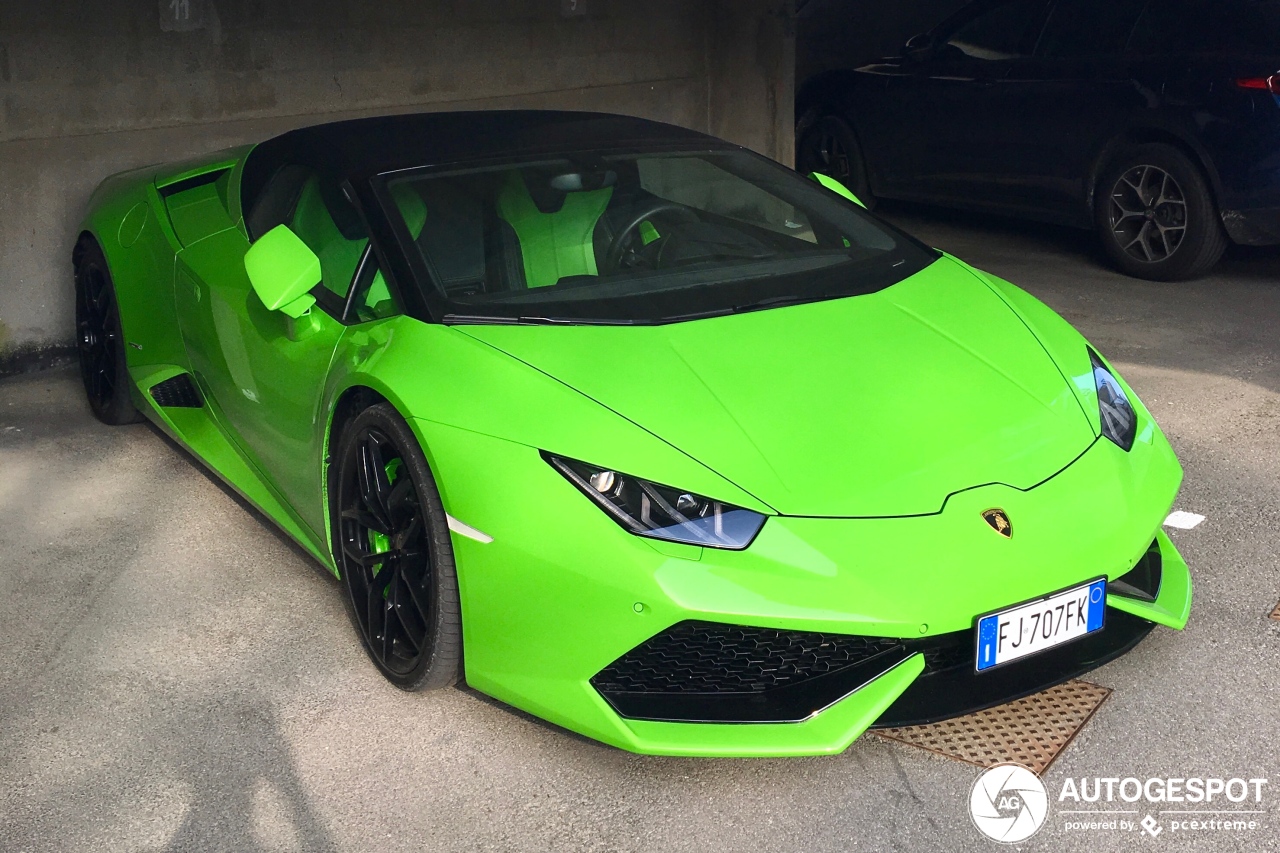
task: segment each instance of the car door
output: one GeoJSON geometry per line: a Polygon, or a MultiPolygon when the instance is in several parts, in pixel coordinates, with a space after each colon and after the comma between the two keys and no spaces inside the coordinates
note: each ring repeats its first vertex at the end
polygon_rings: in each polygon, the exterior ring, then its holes
{"type": "Polygon", "coordinates": [[[330,211],[337,204],[347,204],[335,186],[324,192],[322,176],[301,166],[280,168],[257,200],[258,215],[246,217],[248,233],[256,237],[278,224],[287,224],[320,257],[323,280],[311,291],[318,304],[298,320],[265,307],[254,291],[245,270],[244,257],[251,243],[241,227],[229,228],[190,245],[178,254],[175,296],[188,355],[200,385],[227,433],[320,541],[325,539],[322,481],[323,433],[320,409],[331,360],[345,328],[340,319],[351,283],[367,242],[354,210],[341,217],[346,234],[330,211]]]}
{"type": "Polygon", "coordinates": [[[1011,63],[1030,54],[1046,10],[1047,0],[993,0],[968,7],[931,34],[933,45],[913,58],[908,57],[894,74],[887,75],[877,105],[866,111],[865,119],[878,126],[869,130],[884,158],[876,171],[886,195],[940,201],[968,200],[976,194],[999,193],[991,179],[1003,169],[1001,129],[1005,121],[993,97],[993,89],[1008,72],[1011,63]]]}
{"type": "Polygon", "coordinates": [[[1126,57],[1125,46],[1147,0],[1055,0],[1032,55],[1012,61],[1007,73],[992,90],[992,109],[1005,117],[1001,124],[1004,193],[1008,204],[1036,216],[1081,225],[1089,225],[1086,179],[1097,153],[1108,139],[1123,129],[1134,115],[1156,103],[1163,70],[1126,57]]]}

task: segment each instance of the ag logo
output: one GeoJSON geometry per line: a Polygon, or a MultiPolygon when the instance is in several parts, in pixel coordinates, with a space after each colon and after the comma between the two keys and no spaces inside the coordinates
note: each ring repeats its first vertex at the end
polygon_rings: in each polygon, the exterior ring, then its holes
{"type": "Polygon", "coordinates": [[[1015,764],[1002,764],[988,769],[976,781],[971,791],[969,807],[974,826],[986,836],[998,842],[1009,843],[1022,842],[1034,835],[1044,824],[1048,811],[1048,799],[1045,787],[1037,775],[1026,768],[1015,764]]]}
{"type": "Polygon", "coordinates": [[[1010,519],[1003,509],[997,507],[985,510],[981,514],[983,518],[997,533],[1006,538],[1012,538],[1012,528],[1010,519]]]}

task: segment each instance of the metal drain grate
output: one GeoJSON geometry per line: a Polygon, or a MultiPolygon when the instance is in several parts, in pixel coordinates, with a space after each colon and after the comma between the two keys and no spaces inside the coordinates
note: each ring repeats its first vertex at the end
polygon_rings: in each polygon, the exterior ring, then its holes
{"type": "Polygon", "coordinates": [[[1275,620],[1280,620],[1280,603],[1277,603],[1276,607],[1270,613],[1269,618],[1275,620]]]}
{"type": "Polygon", "coordinates": [[[1078,680],[1072,680],[1040,692],[1004,705],[934,724],[875,730],[877,736],[921,748],[936,754],[984,767],[1010,762],[1025,766],[1041,775],[1073,739],[1111,692],[1109,688],[1078,680]]]}

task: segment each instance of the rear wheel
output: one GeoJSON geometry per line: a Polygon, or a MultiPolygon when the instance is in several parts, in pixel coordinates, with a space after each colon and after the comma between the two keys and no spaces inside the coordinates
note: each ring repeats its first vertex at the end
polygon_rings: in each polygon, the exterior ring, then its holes
{"type": "Polygon", "coordinates": [[[95,416],[104,423],[117,425],[135,422],[142,418],[131,400],[122,329],[114,286],[103,254],[96,241],[85,239],[76,255],[75,274],[77,346],[81,374],[88,401],[95,416]]]}
{"type": "Polygon", "coordinates": [[[1147,144],[1123,150],[1103,174],[1096,193],[1095,221],[1105,251],[1122,272],[1136,277],[1166,281],[1188,279],[1204,274],[1218,262],[1228,242],[1206,179],[1196,165],[1178,149],[1164,144],[1147,144]]]}
{"type": "Polygon", "coordinates": [[[347,593],[350,615],[372,660],[391,682],[407,690],[448,686],[458,680],[462,654],[461,621],[454,561],[445,514],[433,476],[412,432],[393,407],[384,403],[364,410],[345,427],[338,444],[333,521],[334,548],[347,593]]]}
{"type": "Polygon", "coordinates": [[[864,160],[857,138],[851,127],[839,117],[827,114],[817,116],[801,122],[798,131],[796,158],[798,171],[805,175],[816,172],[835,178],[843,184],[869,209],[874,208],[875,200],[871,193],[864,160]]]}

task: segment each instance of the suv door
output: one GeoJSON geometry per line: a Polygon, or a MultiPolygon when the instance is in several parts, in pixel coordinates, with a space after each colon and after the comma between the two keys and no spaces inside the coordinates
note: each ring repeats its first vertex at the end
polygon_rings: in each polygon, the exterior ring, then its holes
{"type": "Polygon", "coordinates": [[[1055,0],[1032,56],[1012,62],[1007,75],[993,90],[993,109],[1001,114],[1001,152],[1005,173],[1001,189],[1007,203],[1025,213],[1082,226],[1091,225],[1087,181],[1092,163],[1106,142],[1127,126],[1138,112],[1157,107],[1163,72],[1160,67],[1126,58],[1125,47],[1147,0],[1055,0]]]}
{"type": "Polygon", "coordinates": [[[1048,0],[990,0],[971,5],[931,33],[936,45],[915,60],[909,56],[886,79],[877,101],[854,121],[879,143],[869,146],[879,152],[882,160],[876,166],[876,191],[884,195],[946,201],[967,199],[1002,169],[998,110],[992,96],[993,87],[1008,73],[1011,63],[1032,53],[1048,0]]]}

